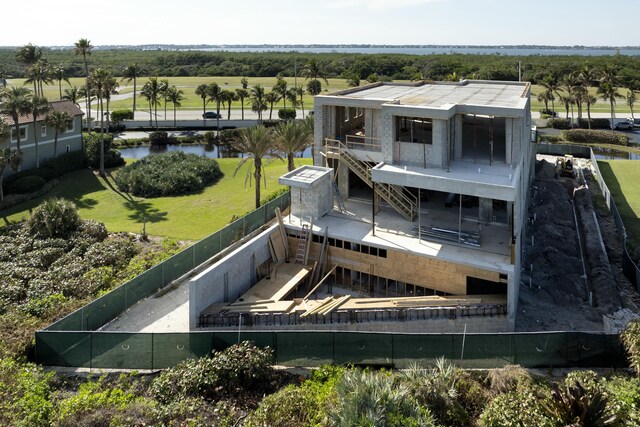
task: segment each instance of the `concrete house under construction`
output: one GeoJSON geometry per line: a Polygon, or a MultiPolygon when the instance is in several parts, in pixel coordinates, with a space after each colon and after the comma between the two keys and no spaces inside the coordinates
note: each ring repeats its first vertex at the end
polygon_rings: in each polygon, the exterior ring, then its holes
{"type": "Polygon", "coordinates": [[[300,328],[413,332],[512,331],[516,313],[528,195],[535,158],[530,119],[530,84],[517,82],[463,81],[456,83],[379,83],[315,97],[314,165],[302,167],[281,177],[280,183],[291,186],[291,210],[278,223],[191,280],[189,292],[190,328],[243,325],[248,328],[300,328]]]}

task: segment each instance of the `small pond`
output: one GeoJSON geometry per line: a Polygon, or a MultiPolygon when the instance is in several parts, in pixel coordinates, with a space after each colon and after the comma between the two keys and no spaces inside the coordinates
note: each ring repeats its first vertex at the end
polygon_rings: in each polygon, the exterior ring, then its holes
{"type": "MultiPolygon", "coordinates": [[[[123,158],[141,159],[149,155],[178,151],[203,156],[210,158],[239,158],[244,156],[243,153],[227,150],[223,148],[218,156],[218,147],[211,145],[178,145],[156,146],[141,146],[119,149],[123,158]]],[[[311,148],[309,147],[303,152],[298,154],[296,157],[311,157],[311,148]]]]}

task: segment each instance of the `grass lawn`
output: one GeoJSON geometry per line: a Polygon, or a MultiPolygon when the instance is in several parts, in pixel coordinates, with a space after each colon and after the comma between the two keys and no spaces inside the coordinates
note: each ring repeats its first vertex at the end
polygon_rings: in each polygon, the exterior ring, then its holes
{"type": "MultiPolygon", "coordinates": [[[[4,222],[16,221],[29,216],[29,211],[41,202],[43,198],[53,196],[64,197],[75,202],[83,219],[93,219],[104,223],[110,232],[127,232],[142,233],[143,216],[147,219],[146,232],[151,235],[195,241],[207,236],[226,225],[234,214],[239,215],[254,209],[255,195],[255,186],[244,188],[246,170],[249,162],[233,178],[233,173],[240,159],[217,159],[225,176],[215,184],[208,187],[201,193],[177,197],[168,197],[148,199],[134,197],[118,192],[111,178],[105,180],[88,170],[77,171],[63,177],[60,184],[45,196],[19,205],[0,213],[4,222]]],[[[263,197],[281,187],[276,180],[287,171],[285,161],[276,160],[266,165],[267,188],[261,187],[263,197]]],[[[296,159],[296,165],[310,164],[312,159],[296,159]]]]}
{"type": "Polygon", "coordinates": [[[628,233],[634,240],[640,242],[640,191],[638,188],[638,182],[640,182],[640,163],[635,160],[608,160],[604,161],[598,161],[598,165],[606,183],[612,194],[628,233]]]}

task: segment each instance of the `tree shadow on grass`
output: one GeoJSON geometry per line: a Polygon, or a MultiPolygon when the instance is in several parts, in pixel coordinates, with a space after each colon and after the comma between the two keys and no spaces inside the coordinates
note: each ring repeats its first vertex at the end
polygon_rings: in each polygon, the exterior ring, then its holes
{"type": "Polygon", "coordinates": [[[127,210],[132,212],[127,217],[137,223],[143,223],[147,222],[152,223],[166,221],[168,213],[161,211],[153,206],[150,202],[143,200],[137,200],[130,194],[125,192],[121,192],[113,182],[113,177],[109,171],[104,179],[105,183],[113,192],[117,194],[125,200],[123,205],[127,210]]]}

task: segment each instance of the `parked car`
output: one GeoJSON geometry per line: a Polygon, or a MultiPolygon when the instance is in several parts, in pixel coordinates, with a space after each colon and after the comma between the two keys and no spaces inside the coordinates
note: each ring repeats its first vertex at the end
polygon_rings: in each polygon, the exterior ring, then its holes
{"type": "Polygon", "coordinates": [[[222,115],[221,115],[216,112],[210,111],[206,111],[208,112],[203,113],[202,117],[206,119],[211,118],[222,118],[222,115]]]}
{"type": "Polygon", "coordinates": [[[631,119],[629,120],[633,122],[633,126],[636,127],[640,127],[640,118],[634,118],[636,119],[631,119]]]}
{"type": "Polygon", "coordinates": [[[633,129],[634,125],[633,123],[628,120],[624,120],[622,121],[614,122],[613,129],[618,130],[626,130],[633,129]]]}

